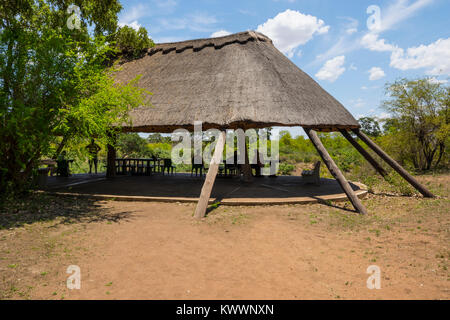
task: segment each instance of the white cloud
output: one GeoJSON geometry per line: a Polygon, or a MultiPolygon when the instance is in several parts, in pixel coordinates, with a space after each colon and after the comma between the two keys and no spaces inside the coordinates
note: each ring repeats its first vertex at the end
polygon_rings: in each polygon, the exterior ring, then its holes
{"type": "Polygon", "coordinates": [[[249,10],[239,9],[238,12],[244,15],[253,16],[257,16],[257,14],[253,11],[249,10]]]}
{"type": "Polygon", "coordinates": [[[369,79],[370,80],[372,81],[380,79],[384,77],[385,77],[385,73],[381,68],[377,67],[373,67],[367,72],[370,74],[369,79]]]}
{"type": "MultiPolygon", "coordinates": [[[[433,44],[428,48],[422,45],[421,47],[407,49],[407,53],[405,54],[403,49],[395,45],[387,43],[385,39],[379,38],[379,33],[391,29],[397,24],[413,15],[419,10],[432,3],[435,0],[417,0],[413,2],[409,0],[396,0],[394,3],[382,11],[380,28],[371,31],[367,33],[361,38],[360,42],[363,47],[372,51],[385,52],[391,52],[391,66],[402,70],[415,69],[423,67],[429,67],[434,65],[434,63],[430,61],[418,61],[426,55],[432,55],[441,49],[439,48],[435,51],[436,48],[430,48],[433,44]]],[[[447,58],[448,62],[448,53],[441,58],[447,58]]],[[[435,69],[429,72],[434,72],[437,70],[435,69]]],[[[441,51],[439,56],[442,56],[441,51]]]]}
{"type": "Polygon", "coordinates": [[[153,1],[156,5],[158,8],[170,11],[170,12],[177,6],[177,2],[174,0],[153,0],[153,1]]]}
{"type": "Polygon", "coordinates": [[[343,19],[347,21],[344,28],[345,28],[345,33],[349,35],[350,35],[357,32],[358,30],[359,21],[357,19],[350,17],[340,17],[338,18],[343,19]]]}
{"type": "Polygon", "coordinates": [[[397,1],[383,11],[382,18],[381,28],[367,33],[362,37],[360,42],[363,47],[372,51],[385,52],[391,52],[390,62],[390,66],[404,71],[425,68],[428,75],[438,75],[443,74],[450,75],[450,38],[444,39],[440,39],[435,42],[428,45],[422,45],[405,49],[401,48],[396,45],[387,43],[385,39],[379,38],[379,33],[393,27],[400,22],[410,17],[420,9],[433,2],[433,0],[417,0],[413,2],[409,0],[395,0],[397,1]]]}
{"type": "Polygon", "coordinates": [[[411,0],[397,0],[386,8],[382,10],[381,19],[381,24],[379,29],[374,32],[382,32],[388,30],[392,28],[397,24],[409,18],[415,14],[419,10],[432,3],[435,0],[417,0],[412,2],[411,0]]]}
{"type": "Polygon", "coordinates": [[[366,104],[364,100],[360,98],[357,99],[353,99],[349,101],[353,106],[357,108],[361,108],[365,106],[366,104]]]}
{"type": "Polygon", "coordinates": [[[138,19],[139,19],[148,15],[148,7],[143,4],[139,4],[132,7],[126,11],[120,17],[118,24],[119,27],[122,27],[126,25],[133,28],[133,29],[137,30],[142,26],[138,23],[138,19]]]}
{"type": "Polygon", "coordinates": [[[339,77],[341,75],[347,70],[343,66],[345,62],[345,56],[339,56],[332,59],[328,60],[315,76],[319,79],[322,80],[326,80],[332,82],[336,81],[339,77]]]}
{"type": "Polygon", "coordinates": [[[193,31],[202,32],[210,32],[214,31],[213,26],[218,22],[215,16],[210,15],[207,13],[198,12],[186,15],[185,17],[168,19],[166,18],[160,18],[158,21],[162,29],[169,30],[179,30],[188,29],[193,31]]]}
{"type": "Polygon", "coordinates": [[[129,23],[124,23],[120,22],[118,23],[119,27],[122,27],[126,25],[136,30],[137,31],[141,26],[136,19],[135,21],[133,21],[129,23]]]}
{"type": "Polygon", "coordinates": [[[210,37],[212,38],[226,36],[231,34],[231,32],[224,30],[221,30],[217,31],[213,33],[212,33],[210,37]]]}
{"type": "Polygon", "coordinates": [[[327,33],[330,26],[326,26],[324,21],[314,16],[302,14],[301,12],[288,9],[274,17],[269,19],[264,24],[257,26],[257,31],[263,33],[273,40],[275,46],[289,57],[293,57],[295,50],[297,47],[306,43],[312,39],[314,35],[327,33]]]}
{"type": "Polygon", "coordinates": [[[314,63],[318,63],[325,60],[329,59],[338,55],[343,55],[346,53],[360,48],[360,46],[359,42],[355,40],[352,36],[345,33],[343,35],[337,39],[334,45],[324,53],[316,56],[316,61],[315,59],[314,63]]]}
{"type": "Polygon", "coordinates": [[[393,51],[397,49],[397,47],[393,45],[387,44],[384,39],[378,39],[378,34],[370,33],[368,33],[361,38],[361,42],[362,46],[372,51],[377,51],[381,52],[386,51],[393,51]]]}
{"type": "Polygon", "coordinates": [[[202,13],[198,12],[188,16],[192,21],[192,23],[202,25],[206,25],[213,24],[217,23],[217,19],[213,16],[208,14],[209,13],[202,13]]]}
{"type": "Polygon", "coordinates": [[[389,113],[383,112],[375,116],[378,120],[382,120],[386,119],[391,118],[391,115],[389,113]]]}
{"type": "Polygon", "coordinates": [[[381,26],[379,29],[371,31],[367,31],[365,35],[359,39],[355,39],[356,34],[352,29],[358,26],[353,20],[358,21],[352,18],[347,17],[343,17],[351,22],[345,27],[345,31],[334,41],[334,45],[324,53],[317,56],[315,63],[325,60],[337,55],[343,55],[353,51],[361,49],[361,47],[376,51],[394,51],[397,47],[397,46],[389,44],[383,39],[379,39],[379,34],[384,31],[392,29],[398,24],[414,15],[421,9],[432,3],[435,0],[418,0],[414,1],[410,0],[393,0],[390,5],[381,9],[381,26]]]}
{"type": "Polygon", "coordinates": [[[361,89],[364,90],[369,90],[380,89],[381,87],[382,86],[378,86],[374,85],[376,86],[362,86],[361,89]]]}
{"type": "Polygon", "coordinates": [[[325,53],[317,55],[316,59],[314,62],[314,64],[331,58],[339,55],[343,55],[347,52],[349,52],[359,48],[360,46],[359,42],[355,40],[355,36],[354,34],[358,32],[359,21],[351,17],[337,17],[340,19],[345,21],[341,27],[340,33],[338,37],[333,40],[334,45],[325,52],[325,53]]]}
{"type": "Polygon", "coordinates": [[[146,5],[142,4],[138,4],[138,5],[132,7],[123,14],[121,15],[119,20],[119,24],[126,25],[134,21],[136,21],[140,18],[148,15],[148,8],[146,5]]]}
{"type": "Polygon", "coordinates": [[[167,37],[156,37],[152,38],[155,43],[167,43],[178,42],[183,41],[190,40],[190,37],[186,37],[169,36],[167,37]]]}
{"type": "Polygon", "coordinates": [[[427,68],[426,74],[435,75],[443,74],[450,75],[450,38],[446,39],[440,39],[435,42],[428,45],[421,45],[417,47],[408,48],[406,51],[402,49],[397,49],[392,52],[390,65],[395,68],[402,70],[406,70],[423,68],[427,68]]]}
{"type": "Polygon", "coordinates": [[[448,83],[448,80],[442,79],[438,79],[435,77],[433,77],[428,79],[429,83],[436,84],[444,84],[448,83]]]}
{"type": "Polygon", "coordinates": [[[357,69],[357,67],[353,64],[355,63],[352,63],[349,68],[351,70],[352,70],[356,71],[357,69]]]}

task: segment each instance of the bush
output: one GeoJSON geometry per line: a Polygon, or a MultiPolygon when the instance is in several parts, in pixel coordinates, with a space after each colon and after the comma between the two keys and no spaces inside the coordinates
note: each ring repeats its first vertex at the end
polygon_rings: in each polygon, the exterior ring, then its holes
{"type": "Polygon", "coordinates": [[[282,175],[291,175],[291,174],[295,169],[294,165],[287,163],[283,163],[283,162],[279,164],[279,168],[278,173],[282,175]]]}
{"type": "Polygon", "coordinates": [[[148,36],[147,30],[141,26],[138,31],[126,25],[120,28],[119,28],[115,36],[116,45],[119,51],[126,56],[130,58],[135,58],[140,57],[145,50],[149,48],[154,46],[154,43],[148,36]]]}
{"type": "Polygon", "coordinates": [[[146,145],[149,153],[152,157],[163,158],[171,158],[171,155],[172,147],[170,143],[150,143],[146,145]]]}

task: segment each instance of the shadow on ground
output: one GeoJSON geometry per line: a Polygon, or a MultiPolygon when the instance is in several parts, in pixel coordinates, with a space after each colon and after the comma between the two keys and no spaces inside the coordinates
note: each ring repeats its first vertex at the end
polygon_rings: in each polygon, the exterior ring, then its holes
{"type": "Polygon", "coordinates": [[[7,199],[0,204],[0,230],[9,228],[20,227],[26,224],[31,224],[37,222],[45,222],[55,220],[56,224],[88,223],[104,221],[115,222],[132,218],[132,212],[116,212],[112,213],[106,208],[100,204],[98,200],[85,198],[81,198],[54,196],[41,193],[31,193],[21,197],[17,197],[13,199],[7,199]]]}
{"type": "MultiPolygon", "coordinates": [[[[95,180],[76,176],[64,179],[52,179],[47,191],[77,194],[85,194],[119,196],[137,196],[179,198],[198,198],[201,192],[205,177],[193,177],[188,174],[181,173],[172,175],[162,175],[158,174],[147,177],[139,176],[120,176],[110,179],[95,180]]],[[[238,178],[229,178],[217,177],[210,197],[223,200],[231,198],[240,199],[281,199],[297,197],[308,197],[312,199],[331,196],[332,197],[342,195],[343,191],[338,182],[333,179],[322,178],[320,186],[305,184],[302,177],[288,176],[280,176],[276,178],[264,177],[256,178],[250,183],[245,183],[238,178]]],[[[360,187],[350,182],[351,187],[356,191],[360,190],[360,187]]]]}

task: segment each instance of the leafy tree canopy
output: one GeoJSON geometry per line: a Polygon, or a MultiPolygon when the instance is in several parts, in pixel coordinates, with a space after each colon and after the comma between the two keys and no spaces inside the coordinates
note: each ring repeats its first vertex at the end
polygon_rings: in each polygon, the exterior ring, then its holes
{"type": "Polygon", "coordinates": [[[361,130],[366,134],[373,137],[377,137],[381,135],[381,130],[378,122],[375,118],[369,117],[363,117],[358,119],[358,123],[359,122],[361,126],[361,130]]]}
{"type": "Polygon", "coordinates": [[[412,162],[415,169],[422,170],[428,170],[439,165],[445,154],[449,143],[450,123],[450,106],[449,102],[450,88],[439,83],[432,82],[427,78],[412,80],[402,79],[393,83],[387,84],[386,89],[389,99],[384,102],[383,107],[393,115],[393,119],[387,123],[389,130],[396,131],[397,142],[400,141],[403,149],[408,149],[409,160],[412,162]]]}
{"type": "Polygon", "coordinates": [[[147,30],[141,26],[137,31],[131,27],[125,25],[118,30],[114,37],[115,42],[117,47],[121,53],[128,57],[135,58],[141,56],[143,52],[147,49],[154,46],[153,42],[148,36],[147,30]]]}
{"type": "Polygon", "coordinates": [[[149,151],[147,147],[147,143],[145,139],[140,137],[137,133],[127,133],[125,134],[120,134],[118,140],[117,145],[120,156],[125,158],[140,157],[144,156],[149,155],[149,151]]]}
{"type": "Polygon", "coordinates": [[[127,114],[130,109],[145,103],[148,92],[137,87],[138,78],[124,84],[119,84],[114,81],[115,67],[107,68],[111,54],[116,49],[106,40],[117,30],[117,14],[122,7],[117,0],[81,0],[75,1],[53,0],[21,0],[0,2],[0,192],[6,189],[19,190],[26,186],[36,168],[41,157],[54,157],[66,146],[87,142],[93,136],[104,142],[111,142],[110,135],[119,129],[118,125],[127,122],[127,114]],[[75,4],[80,11],[68,10],[69,6],[75,4]]]}

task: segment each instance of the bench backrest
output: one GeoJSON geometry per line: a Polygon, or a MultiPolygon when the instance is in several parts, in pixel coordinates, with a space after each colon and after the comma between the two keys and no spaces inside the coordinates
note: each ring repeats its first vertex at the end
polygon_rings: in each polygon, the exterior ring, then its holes
{"type": "Polygon", "coordinates": [[[319,161],[317,161],[314,167],[314,174],[315,176],[319,176],[320,174],[320,168],[321,162],[319,161]]]}
{"type": "Polygon", "coordinates": [[[51,159],[43,159],[45,160],[40,160],[40,165],[51,165],[56,166],[57,162],[55,160],[51,159]]]}

